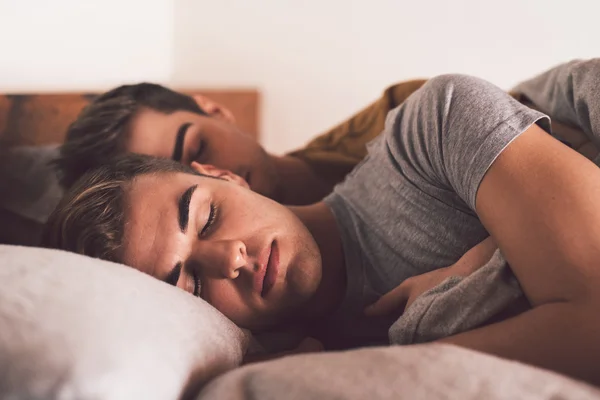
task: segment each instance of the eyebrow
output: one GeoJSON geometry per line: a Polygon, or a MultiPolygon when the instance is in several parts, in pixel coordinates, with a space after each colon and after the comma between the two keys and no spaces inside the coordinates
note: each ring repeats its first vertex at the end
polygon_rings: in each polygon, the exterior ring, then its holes
{"type": "Polygon", "coordinates": [[[184,139],[188,129],[191,125],[191,123],[186,123],[181,125],[177,133],[173,152],[172,156],[172,160],[180,162],[182,158],[183,152],[184,139]]]}
{"type": "Polygon", "coordinates": [[[192,196],[198,185],[193,185],[185,191],[182,195],[179,200],[178,211],[178,219],[179,225],[181,232],[186,233],[189,221],[189,209],[190,203],[192,196]]]}

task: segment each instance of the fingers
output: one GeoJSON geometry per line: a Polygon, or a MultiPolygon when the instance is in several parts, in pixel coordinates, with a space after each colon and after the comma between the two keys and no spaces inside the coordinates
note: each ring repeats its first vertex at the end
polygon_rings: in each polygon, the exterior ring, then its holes
{"type": "Polygon", "coordinates": [[[454,274],[466,276],[485,265],[492,257],[498,247],[494,239],[490,236],[466,252],[454,265],[450,267],[453,271],[454,274]]]}
{"type": "Polygon", "coordinates": [[[323,344],[319,341],[313,338],[309,337],[306,338],[301,341],[296,350],[299,353],[320,352],[324,350],[324,348],[323,344]]]}
{"type": "Polygon", "coordinates": [[[381,297],[381,298],[364,310],[366,316],[381,316],[389,314],[396,311],[400,314],[403,311],[410,294],[410,279],[407,279],[400,285],[381,297]]]}
{"type": "Polygon", "coordinates": [[[243,364],[247,364],[275,359],[280,358],[291,355],[297,354],[308,353],[321,352],[325,350],[323,344],[319,341],[315,339],[310,337],[306,337],[300,342],[296,348],[279,352],[273,353],[262,353],[246,355],[243,360],[243,364]]]}
{"type": "Polygon", "coordinates": [[[217,102],[205,96],[201,95],[194,95],[193,98],[200,108],[207,114],[212,117],[218,118],[227,121],[231,123],[235,123],[235,118],[232,112],[228,108],[217,102]]]}

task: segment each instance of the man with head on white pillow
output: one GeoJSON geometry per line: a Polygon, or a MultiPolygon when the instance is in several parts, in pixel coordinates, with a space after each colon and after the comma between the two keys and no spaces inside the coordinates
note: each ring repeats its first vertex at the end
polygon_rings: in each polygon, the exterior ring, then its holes
{"type": "MultiPolygon", "coordinates": [[[[230,172],[193,163],[191,169],[169,160],[137,156],[124,157],[85,176],[66,196],[49,221],[46,240],[52,246],[123,263],[203,298],[240,326],[259,331],[299,323],[317,338],[349,345],[386,342],[389,315],[365,316],[364,308],[380,298],[375,310],[395,303],[395,288],[408,278],[427,273],[435,275],[438,269],[454,263],[467,251],[491,235],[510,264],[533,308],[518,316],[448,338],[443,341],[523,361],[600,384],[600,374],[593,367],[599,355],[596,340],[600,327],[596,314],[600,301],[600,270],[595,263],[600,257],[600,206],[600,171],[587,159],[548,135],[549,118],[519,103],[498,88],[482,80],[462,75],[447,75],[431,79],[388,116],[384,133],[369,145],[369,156],[323,201],[308,206],[286,207],[249,190],[245,182],[230,172]]],[[[590,68],[598,68],[598,61],[565,65],[561,73],[570,79],[555,80],[555,99],[582,125],[600,133],[600,115],[589,111],[599,77],[587,73],[590,68]]]]}

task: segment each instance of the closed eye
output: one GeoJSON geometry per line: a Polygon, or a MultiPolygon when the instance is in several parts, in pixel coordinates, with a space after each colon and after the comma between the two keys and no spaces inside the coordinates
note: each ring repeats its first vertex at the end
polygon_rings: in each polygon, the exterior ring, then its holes
{"type": "Polygon", "coordinates": [[[202,297],[200,296],[201,292],[201,285],[200,280],[195,270],[193,273],[194,286],[194,290],[193,295],[197,297],[202,297]]]}
{"type": "Polygon", "coordinates": [[[182,263],[178,262],[175,266],[169,273],[167,277],[166,277],[164,281],[169,284],[176,287],[180,277],[182,267],[182,263]]]}
{"type": "Polygon", "coordinates": [[[177,132],[173,151],[172,155],[172,159],[176,161],[181,161],[183,153],[184,145],[184,140],[188,129],[191,125],[191,123],[185,123],[180,126],[177,132]]]}
{"type": "Polygon", "coordinates": [[[213,225],[216,219],[217,210],[216,206],[212,203],[210,205],[210,210],[208,218],[206,223],[202,229],[200,233],[200,235],[204,235],[208,233],[213,225]]]}
{"type": "Polygon", "coordinates": [[[191,159],[193,161],[201,162],[203,158],[205,155],[206,148],[206,144],[205,141],[201,140],[199,144],[199,146],[197,150],[191,159]]]}

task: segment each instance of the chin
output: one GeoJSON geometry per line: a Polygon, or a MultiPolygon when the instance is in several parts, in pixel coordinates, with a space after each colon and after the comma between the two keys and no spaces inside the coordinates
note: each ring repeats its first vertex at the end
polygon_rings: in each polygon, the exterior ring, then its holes
{"type": "Polygon", "coordinates": [[[287,295],[283,304],[287,305],[285,312],[288,315],[301,315],[316,294],[320,281],[314,275],[306,274],[301,278],[287,283],[287,295]]]}
{"type": "Polygon", "coordinates": [[[304,265],[297,266],[288,272],[286,278],[288,280],[287,284],[290,290],[297,294],[298,296],[307,300],[313,296],[317,290],[321,282],[322,274],[321,267],[312,263],[304,263],[304,265]]]}

